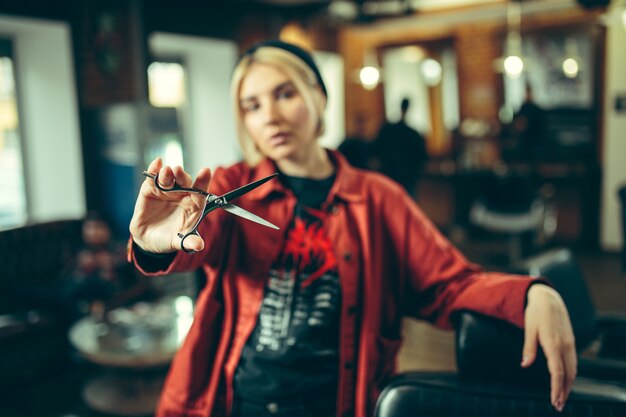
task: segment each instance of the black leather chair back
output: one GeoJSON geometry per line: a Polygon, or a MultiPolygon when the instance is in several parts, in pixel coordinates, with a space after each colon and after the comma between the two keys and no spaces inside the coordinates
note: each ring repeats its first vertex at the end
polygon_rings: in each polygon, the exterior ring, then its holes
{"type": "Polygon", "coordinates": [[[524,337],[524,331],[506,322],[472,312],[462,311],[455,316],[456,339],[456,357],[459,376],[464,379],[487,382],[492,381],[509,381],[514,385],[525,385],[530,383],[547,387],[550,383],[546,360],[540,347],[535,363],[530,368],[521,368],[520,364],[522,356],[524,337]]]}
{"type": "Polygon", "coordinates": [[[375,417],[554,417],[559,416],[592,417],[616,417],[626,416],[626,390],[611,384],[581,378],[577,379],[570,397],[562,414],[555,411],[550,403],[548,390],[544,387],[524,386],[516,386],[495,382],[466,382],[453,373],[427,373],[415,372],[400,375],[394,378],[382,392],[376,407],[375,417]]]}
{"type": "Polygon", "coordinates": [[[598,337],[598,327],[595,307],[589,293],[588,287],[580,268],[574,259],[572,252],[568,249],[554,249],[528,259],[515,268],[517,272],[547,278],[562,297],[568,309],[576,339],[576,344],[579,351],[583,350],[598,337]]]}

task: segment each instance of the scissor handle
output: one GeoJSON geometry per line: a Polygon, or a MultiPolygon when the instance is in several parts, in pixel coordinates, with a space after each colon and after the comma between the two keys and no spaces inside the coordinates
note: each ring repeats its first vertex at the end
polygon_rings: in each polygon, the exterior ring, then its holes
{"type": "Polygon", "coordinates": [[[200,224],[206,215],[210,212],[224,204],[220,198],[211,194],[198,189],[179,186],[175,180],[172,188],[163,188],[158,182],[159,174],[152,174],[144,170],[143,175],[154,180],[155,187],[159,190],[166,193],[169,192],[187,192],[200,194],[206,197],[207,202],[198,219],[190,231],[186,233],[176,233],[181,239],[181,249],[186,253],[191,254],[196,253],[196,251],[185,248],[184,243],[185,239],[192,235],[200,237],[198,230],[200,224]]]}
{"type": "Polygon", "coordinates": [[[185,239],[192,235],[200,236],[198,229],[201,223],[208,213],[218,208],[222,208],[231,213],[263,225],[277,229],[278,227],[257,216],[229,203],[258,187],[268,181],[276,177],[278,173],[273,174],[269,176],[240,187],[221,196],[217,196],[201,190],[194,188],[183,187],[177,184],[175,180],[171,188],[163,188],[158,182],[159,174],[152,174],[143,170],[143,176],[153,179],[156,188],[164,193],[171,192],[182,192],[197,193],[205,196],[205,205],[197,220],[189,232],[185,233],[177,232],[177,236],[181,238],[181,250],[189,254],[195,253],[197,251],[185,248],[184,243],[185,239]]]}
{"type": "Polygon", "coordinates": [[[192,235],[194,235],[200,237],[199,232],[198,234],[197,228],[194,228],[193,230],[185,234],[179,233],[176,234],[181,238],[181,248],[185,253],[192,254],[196,253],[196,251],[195,250],[187,249],[185,248],[184,243],[185,239],[192,235]]]}
{"type": "Polygon", "coordinates": [[[196,193],[206,196],[210,194],[199,189],[193,188],[189,188],[180,186],[175,180],[171,188],[163,188],[160,184],[158,180],[159,176],[159,173],[155,174],[152,174],[146,171],[142,173],[145,176],[154,180],[155,187],[159,190],[166,193],[169,192],[185,192],[196,193]]]}

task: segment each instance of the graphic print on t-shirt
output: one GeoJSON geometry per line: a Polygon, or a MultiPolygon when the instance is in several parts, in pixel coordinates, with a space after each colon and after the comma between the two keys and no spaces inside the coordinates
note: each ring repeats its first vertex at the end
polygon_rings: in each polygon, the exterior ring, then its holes
{"type": "Polygon", "coordinates": [[[270,275],[259,316],[259,321],[250,341],[257,352],[272,356],[283,356],[294,348],[302,354],[319,357],[329,355],[336,355],[336,345],[338,326],[337,319],[340,293],[334,252],[322,226],[323,211],[302,207],[297,213],[288,233],[283,253],[270,269],[270,275]]]}

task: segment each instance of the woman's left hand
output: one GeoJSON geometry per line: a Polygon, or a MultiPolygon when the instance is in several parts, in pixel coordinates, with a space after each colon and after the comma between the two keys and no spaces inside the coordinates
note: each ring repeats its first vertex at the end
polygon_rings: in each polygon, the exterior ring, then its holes
{"type": "Polygon", "coordinates": [[[527,294],[527,305],[525,311],[525,337],[521,367],[529,367],[536,359],[538,343],[541,346],[546,357],[551,380],[551,403],[558,411],[562,411],[573,385],[577,370],[577,356],[574,336],[568,313],[564,303],[559,293],[547,285],[535,284],[530,287],[527,294]]]}

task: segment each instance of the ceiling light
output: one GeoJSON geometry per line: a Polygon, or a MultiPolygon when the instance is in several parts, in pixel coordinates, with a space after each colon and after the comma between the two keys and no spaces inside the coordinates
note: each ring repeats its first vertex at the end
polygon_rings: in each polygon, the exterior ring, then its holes
{"type": "Polygon", "coordinates": [[[509,1],[507,5],[507,32],[504,50],[504,56],[496,60],[495,64],[497,71],[503,71],[509,77],[514,79],[519,78],[525,68],[525,59],[522,54],[521,21],[521,2],[509,1]]]}
{"type": "Polygon", "coordinates": [[[380,77],[380,73],[379,69],[373,66],[365,66],[360,70],[359,75],[360,80],[363,87],[369,90],[374,89],[377,85],[379,81],[380,77]]]}
{"type": "Polygon", "coordinates": [[[563,71],[567,78],[574,78],[578,75],[579,69],[579,65],[576,59],[572,58],[568,58],[563,61],[562,66],[563,71]]]}
{"type": "Polygon", "coordinates": [[[571,79],[576,78],[580,70],[580,64],[581,60],[578,51],[578,45],[575,38],[570,37],[565,40],[565,52],[562,64],[562,68],[563,72],[566,77],[571,79]]]}
{"type": "Polygon", "coordinates": [[[504,59],[504,70],[506,74],[512,78],[518,78],[521,74],[524,68],[524,63],[521,57],[514,55],[510,55],[504,59]]]}
{"type": "Polygon", "coordinates": [[[363,64],[362,68],[358,71],[358,77],[359,81],[365,89],[369,90],[373,90],[377,86],[381,79],[381,75],[382,71],[378,63],[377,55],[375,50],[369,49],[364,52],[363,59],[363,64]]]}
{"type": "Polygon", "coordinates": [[[442,68],[441,64],[437,61],[431,58],[427,58],[422,61],[420,66],[422,75],[425,83],[429,86],[434,86],[438,84],[441,80],[442,76],[442,68]]]}
{"type": "Polygon", "coordinates": [[[416,63],[422,60],[425,54],[424,50],[417,46],[408,46],[402,47],[402,59],[407,62],[411,62],[416,63]]]}
{"type": "Polygon", "coordinates": [[[352,20],[356,19],[359,13],[358,6],[353,2],[345,0],[336,0],[331,2],[328,6],[328,13],[331,17],[342,20],[352,20]]]}

